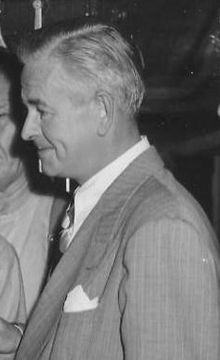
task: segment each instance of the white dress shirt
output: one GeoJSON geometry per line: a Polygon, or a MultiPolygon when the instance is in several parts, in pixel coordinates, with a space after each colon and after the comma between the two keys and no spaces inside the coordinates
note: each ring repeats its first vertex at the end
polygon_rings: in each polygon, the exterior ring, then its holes
{"type": "Polygon", "coordinates": [[[73,226],[69,230],[69,240],[68,247],[77,232],[82,224],[85,220],[91,211],[95,206],[103,194],[107,189],[122,172],[128,167],[130,163],[150,146],[146,136],[143,136],[139,142],[138,142],[119,157],[105,167],[93,176],[86,182],[80,187],[75,190],[75,209],[74,222],[73,226]]]}

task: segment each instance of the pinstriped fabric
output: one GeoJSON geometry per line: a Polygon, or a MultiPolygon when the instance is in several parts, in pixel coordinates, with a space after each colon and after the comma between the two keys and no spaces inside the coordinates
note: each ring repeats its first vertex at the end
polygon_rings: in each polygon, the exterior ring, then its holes
{"type": "Polygon", "coordinates": [[[219,320],[218,287],[217,280],[215,276],[215,266],[211,255],[203,246],[203,240],[190,224],[179,219],[164,218],[139,229],[134,235],[128,246],[125,256],[125,265],[128,275],[122,286],[122,290],[127,301],[124,311],[122,326],[123,341],[125,341],[126,359],[145,359],[164,360],[177,359],[181,360],[196,359],[205,359],[210,360],[219,358],[219,320]]]}
{"type": "Polygon", "coordinates": [[[216,251],[213,235],[207,220],[200,208],[164,169],[154,150],[150,149],[136,160],[115,182],[106,192],[77,235],[74,241],[56,269],[46,288],[31,320],[17,355],[16,360],[136,360],[219,360],[220,356],[219,348],[220,328],[218,255],[216,251]],[[59,310],[69,290],[80,283],[89,298],[100,297],[97,309],[76,313],[64,313],[59,310]],[[56,329],[53,321],[60,316],[60,320],[56,329]],[[50,335],[45,341],[45,333],[50,335]],[[122,217],[124,209],[127,215],[122,217]]]}

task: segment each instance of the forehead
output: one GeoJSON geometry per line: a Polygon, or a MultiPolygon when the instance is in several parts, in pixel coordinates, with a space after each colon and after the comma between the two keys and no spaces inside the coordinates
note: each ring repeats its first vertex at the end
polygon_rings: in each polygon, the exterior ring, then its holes
{"type": "Polygon", "coordinates": [[[50,67],[45,61],[43,62],[35,62],[26,64],[23,69],[21,78],[22,92],[24,92],[26,96],[27,95],[28,95],[30,91],[34,91],[38,90],[40,91],[47,84],[52,72],[53,72],[54,66],[52,63],[50,67]]]}
{"type": "Polygon", "coordinates": [[[78,103],[87,98],[91,95],[91,90],[88,85],[87,87],[77,73],[70,75],[59,61],[44,61],[46,60],[32,63],[26,64],[23,70],[22,75],[22,96],[25,101],[40,101],[41,99],[45,102],[56,102],[58,98],[61,100],[61,98],[71,98],[71,101],[78,103]]]}

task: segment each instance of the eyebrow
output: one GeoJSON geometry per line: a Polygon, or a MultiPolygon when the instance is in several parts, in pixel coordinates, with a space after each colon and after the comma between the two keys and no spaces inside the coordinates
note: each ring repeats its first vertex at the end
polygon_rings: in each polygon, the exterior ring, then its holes
{"type": "Polygon", "coordinates": [[[29,100],[23,99],[24,102],[31,105],[37,106],[41,105],[40,106],[48,107],[48,106],[44,101],[37,99],[36,99],[32,98],[34,99],[27,99],[29,100]]]}

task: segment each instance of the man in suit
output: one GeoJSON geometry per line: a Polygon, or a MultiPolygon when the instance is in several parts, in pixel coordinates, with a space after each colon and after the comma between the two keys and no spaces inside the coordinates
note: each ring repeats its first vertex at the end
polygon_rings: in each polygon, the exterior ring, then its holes
{"type": "Polygon", "coordinates": [[[51,276],[32,315],[16,355],[16,360],[105,360],[194,360],[199,359],[220,360],[219,261],[218,244],[207,218],[199,205],[165,168],[163,162],[154,147],[149,144],[147,137],[140,137],[136,121],[145,91],[144,84],[137,66],[134,49],[113,27],[99,24],[77,26],[59,27],[43,33],[23,51],[22,97],[27,109],[27,115],[22,132],[23,139],[33,141],[37,149],[44,174],[75,179],[79,185],[69,206],[62,224],[61,248],[64,253],[51,276]]]}

